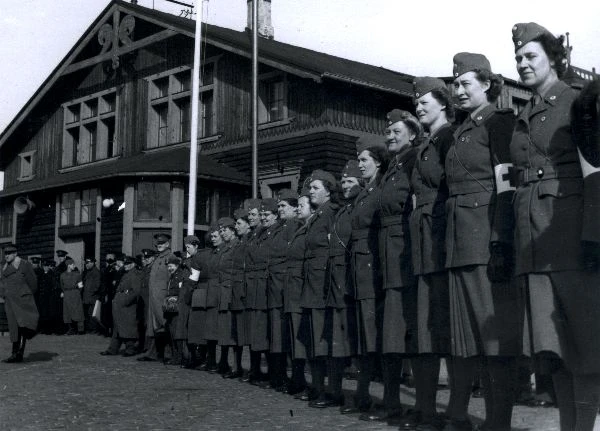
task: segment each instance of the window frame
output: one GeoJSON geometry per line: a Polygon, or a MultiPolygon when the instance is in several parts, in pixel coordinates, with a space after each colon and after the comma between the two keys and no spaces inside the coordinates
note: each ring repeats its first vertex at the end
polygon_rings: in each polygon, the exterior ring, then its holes
{"type": "Polygon", "coordinates": [[[14,205],[8,204],[7,205],[0,207],[0,227],[3,222],[3,214],[5,211],[7,215],[10,214],[9,219],[9,223],[7,223],[7,226],[10,231],[8,235],[3,235],[5,232],[0,231],[0,243],[8,243],[15,242],[16,230],[16,216],[14,208],[14,205]]]}
{"type": "Polygon", "coordinates": [[[269,125],[287,124],[289,121],[289,112],[288,107],[289,89],[288,76],[285,72],[279,71],[273,71],[265,73],[259,74],[258,79],[259,83],[258,100],[258,124],[262,126],[269,125]],[[268,96],[269,90],[268,86],[274,83],[278,83],[281,82],[283,89],[283,95],[281,111],[281,117],[276,118],[272,118],[270,112],[271,112],[270,105],[266,100],[268,96]]]}
{"type": "Polygon", "coordinates": [[[35,178],[35,162],[36,162],[35,158],[36,150],[24,152],[19,154],[19,175],[17,179],[19,181],[28,181],[35,178]],[[30,161],[28,162],[30,171],[29,175],[24,175],[24,164],[27,158],[30,158],[30,161]]]}

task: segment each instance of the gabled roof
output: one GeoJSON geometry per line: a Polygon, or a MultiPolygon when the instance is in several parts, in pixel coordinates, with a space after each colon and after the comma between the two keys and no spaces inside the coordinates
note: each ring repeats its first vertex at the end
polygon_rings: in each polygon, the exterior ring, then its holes
{"type": "MultiPolygon", "coordinates": [[[[382,91],[408,96],[412,95],[412,76],[403,74],[386,69],[346,59],[268,39],[259,38],[258,52],[260,62],[288,72],[320,82],[325,79],[337,80],[382,91]]],[[[119,0],[113,0],[90,26],[74,46],[0,135],[0,148],[52,87],[78,55],[83,47],[95,34],[100,24],[116,10],[121,10],[132,15],[193,38],[195,30],[195,21],[119,0]]],[[[246,32],[241,32],[205,23],[202,34],[207,44],[250,58],[252,53],[251,36],[246,32]]]]}
{"type": "MultiPolygon", "coordinates": [[[[33,180],[22,183],[0,193],[0,198],[65,186],[76,183],[82,183],[120,177],[147,176],[189,176],[189,147],[185,146],[174,149],[168,149],[140,154],[136,156],[113,160],[74,170],[43,180],[33,180]]],[[[249,176],[223,164],[217,162],[207,155],[198,155],[197,179],[201,180],[222,181],[246,186],[250,184],[249,176]]]]}

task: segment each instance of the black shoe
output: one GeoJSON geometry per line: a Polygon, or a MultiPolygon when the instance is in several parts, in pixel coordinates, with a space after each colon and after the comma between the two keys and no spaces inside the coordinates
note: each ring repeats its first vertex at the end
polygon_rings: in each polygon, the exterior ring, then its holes
{"type": "Polygon", "coordinates": [[[137,352],[134,350],[125,350],[122,354],[123,357],[131,357],[137,355],[137,352]]]}
{"type": "Polygon", "coordinates": [[[303,391],[295,395],[294,398],[303,401],[311,401],[317,399],[319,396],[319,394],[315,389],[308,387],[303,391]]]}
{"type": "Polygon", "coordinates": [[[257,386],[258,386],[263,389],[270,389],[275,388],[275,387],[272,382],[268,381],[260,381],[257,386]]]}
{"type": "Polygon", "coordinates": [[[417,426],[423,422],[423,417],[420,411],[412,410],[408,410],[405,415],[404,415],[397,421],[393,424],[399,426],[399,430],[415,430],[417,426]]]}
{"type": "Polygon", "coordinates": [[[232,369],[228,366],[230,365],[218,365],[216,372],[217,374],[224,375],[232,371],[232,369]]]}
{"type": "Polygon", "coordinates": [[[394,420],[398,420],[403,417],[403,413],[401,408],[396,409],[392,409],[388,410],[389,409],[378,410],[370,413],[366,412],[360,415],[358,419],[365,421],[382,421],[384,422],[394,420]]]}
{"type": "Polygon", "coordinates": [[[285,393],[289,395],[294,395],[298,394],[302,392],[306,389],[306,384],[300,385],[294,383],[290,383],[289,385],[288,383],[287,389],[286,391],[282,391],[282,393],[285,393]]]}
{"type": "Polygon", "coordinates": [[[23,361],[23,355],[19,353],[12,353],[11,356],[3,360],[2,362],[7,363],[19,363],[23,361]]]}
{"type": "Polygon", "coordinates": [[[526,406],[536,408],[540,407],[545,408],[547,408],[554,407],[554,403],[551,401],[546,400],[537,398],[532,398],[527,402],[526,406]]]}
{"type": "Polygon", "coordinates": [[[223,378],[230,379],[234,379],[243,377],[243,373],[244,374],[242,370],[236,371],[230,370],[230,371],[224,374],[223,373],[223,378]]]}
{"type": "Polygon", "coordinates": [[[214,365],[207,365],[205,369],[205,371],[209,372],[210,373],[216,373],[218,371],[218,367],[215,363],[214,365]]]}
{"type": "Polygon", "coordinates": [[[100,355],[107,356],[114,356],[118,354],[119,353],[114,353],[108,350],[100,352],[100,355]]]}
{"type": "Polygon", "coordinates": [[[339,409],[341,414],[346,414],[363,413],[368,412],[371,408],[372,404],[373,404],[371,399],[363,401],[359,401],[355,400],[353,404],[348,406],[343,406],[339,409]]]}
{"type": "Polygon", "coordinates": [[[330,394],[323,394],[318,398],[309,402],[307,406],[314,408],[322,408],[335,407],[344,406],[344,401],[343,396],[334,396],[330,394]]]}
{"type": "Polygon", "coordinates": [[[449,423],[443,428],[443,431],[472,431],[475,429],[474,428],[470,420],[468,419],[459,420],[455,419],[451,419],[449,423]]]}
{"type": "Polygon", "coordinates": [[[474,388],[472,392],[472,397],[475,398],[483,398],[484,396],[484,389],[482,388],[474,388]]]}
{"type": "Polygon", "coordinates": [[[135,360],[142,362],[153,362],[157,361],[157,359],[149,356],[143,356],[138,358],[135,360]]]}

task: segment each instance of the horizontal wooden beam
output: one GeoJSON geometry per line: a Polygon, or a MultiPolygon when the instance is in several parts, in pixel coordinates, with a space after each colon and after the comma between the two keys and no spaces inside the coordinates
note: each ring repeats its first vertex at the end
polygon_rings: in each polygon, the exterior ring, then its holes
{"type": "Polygon", "coordinates": [[[177,34],[174,30],[168,29],[154,34],[145,38],[124,46],[117,48],[115,53],[114,48],[105,53],[86,60],[69,65],[63,72],[62,75],[66,75],[85,68],[95,65],[104,61],[111,60],[115,54],[119,56],[151,44],[156,43],[173,36],[177,34]]]}

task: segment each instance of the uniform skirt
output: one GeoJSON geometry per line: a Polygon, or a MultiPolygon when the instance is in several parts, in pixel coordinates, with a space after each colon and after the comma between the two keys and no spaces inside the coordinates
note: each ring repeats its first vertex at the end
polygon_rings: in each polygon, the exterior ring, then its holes
{"type": "Polygon", "coordinates": [[[522,315],[517,289],[509,283],[491,283],[487,277],[487,265],[470,265],[470,266],[449,269],[450,322],[451,326],[451,352],[453,356],[469,357],[478,355],[495,356],[517,356],[521,353],[522,315]]]}
{"type": "Polygon", "coordinates": [[[325,331],[329,346],[329,356],[336,358],[342,358],[355,356],[357,351],[358,333],[356,317],[356,312],[353,305],[347,308],[328,308],[326,311],[326,318],[325,331]]]}
{"type": "Polygon", "coordinates": [[[80,322],[84,321],[83,306],[79,289],[72,289],[64,291],[63,306],[63,323],[69,324],[73,321],[80,322]]]}
{"type": "Polygon", "coordinates": [[[383,316],[383,301],[373,298],[356,300],[356,310],[358,330],[357,351],[357,355],[366,355],[369,353],[376,353],[380,351],[381,345],[381,332],[383,316]]]}
{"type": "Polygon", "coordinates": [[[418,351],[417,334],[417,285],[410,285],[395,289],[385,289],[382,332],[382,353],[414,354],[418,351]]]}
{"type": "Polygon", "coordinates": [[[431,353],[445,355],[450,354],[450,323],[449,302],[448,273],[444,271],[428,274],[423,274],[418,277],[417,309],[418,335],[418,353],[431,353]]]}
{"type": "Polygon", "coordinates": [[[227,311],[219,311],[217,319],[218,327],[218,344],[222,346],[233,346],[237,344],[234,334],[233,327],[233,321],[234,317],[231,311],[225,310],[227,311]]]}
{"type": "Polygon", "coordinates": [[[284,317],[283,307],[279,308],[275,308],[269,309],[269,323],[270,327],[269,336],[270,345],[269,349],[271,353],[282,353],[290,351],[290,340],[289,327],[288,323],[284,317]]]}
{"type": "Polygon", "coordinates": [[[591,374],[600,373],[600,290],[600,276],[579,271],[563,271],[559,272],[529,274],[518,277],[525,304],[526,313],[524,337],[524,354],[552,352],[564,360],[568,369],[575,374],[591,374]]]}
{"type": "Polygon", "coordinates": [[[203,335],[203,330],[205,322],[206,316],[206,309],[195,308],[191,308],[189,315],[188,324],[188,343],[193,344],[206,344],[206,340],[203,335]]]}
{"type": "Polygon", "coordinates": [[[190,312],[190,306],[184,303],[182,298],[180,296],[180,301],[178,305],[178,312],[177,325],[174,339],[179,340],[187,340],[188,336],[188,324],[190,312]]]}
{"type": "Polygon", "coordinates": [[[244,346],[249,345],[249,336],[248,332],[249,326],[249,313],[245,310],[237,310],[232,312],[232,326],[233,324],[232,332],[237,346],[244,346]]]}
{"type": "Polygon", "coordinates": [[[269,342],[268,335],[269,325],[268,310],[255,310],[251,309],[246,311],[249,315],[249,342],[251,350],[256,351],[267,351],[269,348],[269,342]]]}
{"type": "Polygon", "coordinates": [[[325,332],[326,316],[326,309],[315,309],[305,308],[302,314],[299,331],[300,331],[301,340],[306,350],[308,360],[310,359],[329,355],[329,341],[325,332]]]}
{"type": "Polygon", "coordinates": [[[305,345],[303,340],[307,339],[307,335],[301,333],[301,329],[302,313],[292,312],[288,313],[285,313],[289,328],[290,340],[290,346],[292,354],[292,359],[307,359],[307,354],[305,345]]]}
{"type": "Polygon", "coordinates": [[[204,325],[202,331],[203,337],[207,340],[215,341],[219,339],[219,330],[218,323],[219,311],[217,307],[213,307],[205,309],[205,318],[204,325]]]}

